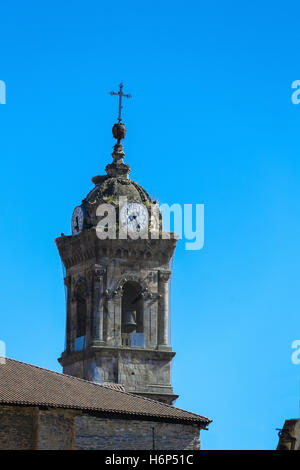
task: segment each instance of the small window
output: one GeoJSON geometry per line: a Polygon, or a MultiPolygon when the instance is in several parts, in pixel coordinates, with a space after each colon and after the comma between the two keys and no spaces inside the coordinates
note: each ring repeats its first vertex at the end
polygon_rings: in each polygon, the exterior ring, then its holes
{"type": "Polygon", "coordinates": [[[75,338],[74,343],[74,351],[80,351],[84,349],[85,349],[85,343],[86,335],[75,338]]]}
{"type": "Polygon", "coordinates": [[[144,348],[145,346],[145,342],[144,333],[131,333],[130,337],[131,347],[144,348]]]}
{"type": "Polygon", "coordinates": [[[86,290],[84,282],[80,282],[77,286],[76,293],[76,328],[74,342],[74,350],[79,351],[85,348],[86,328],[87,313],[86,290]]]}
{"type": "Polygon", "coordinates": [[[81,337],[85,335],[86,333],[86,300],[80,297],[77,300],[77,321],[76,338],[81,337]]]}

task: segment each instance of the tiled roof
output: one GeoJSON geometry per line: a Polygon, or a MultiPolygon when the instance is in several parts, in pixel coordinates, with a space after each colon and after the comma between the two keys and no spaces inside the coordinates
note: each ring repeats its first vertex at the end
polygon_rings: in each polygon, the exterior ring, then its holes
{"type": "Polygon", "coordinates": [[[125,387],[123,385],[114,383],[104,382],[102,384],[103,386],[111,388],[117,390],[125,392],[125,387]]]}
{"type": "Polygon", "coordinates": [[[97,411],[108,413],[112,413],[160,418],[177,421],[198,423],[204,427],[212,421],[207,418],[166,404],[109,387],[38,367],[33,365],[7,358],[4,365],[0,363],[0,404],[35,405],[97,411]]]}

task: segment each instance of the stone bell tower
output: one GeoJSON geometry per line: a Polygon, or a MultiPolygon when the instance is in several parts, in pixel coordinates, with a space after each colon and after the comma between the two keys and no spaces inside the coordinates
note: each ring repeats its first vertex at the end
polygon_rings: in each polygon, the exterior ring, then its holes
{"type": "MultiPolygon", "coordinates": [[[[72,218],[72,235],[58,237],[55,242],[66,270],[65,283],[67,290],[66,341],[65,350],[59,359],[64,373],[95,382],[123,385],[126,391],[172,404],[177,397],[173,392],[171,381],[171,363],[174,356],[169,340],[169,286],[171,273],[169,267],[177,242],[176,234],[162,232],[162,221],[158,206],[141,186],[129,179],[130,168],[123,160],[125,155],[121,144],[127,131],[120,117],[121,108],[120,104],[118,123],[113,126],[113,135],[117,140],[113,153],[113,163],[106,165],[106,174],[93,177],[94,188],[90,192],[74,210],[72,218]],[[110,233],[104,221],[107,207],[113,208],[116,214],[116,222],[110,233]]],[[[120,87],[119,97],[124,96],[120,87]]]]}

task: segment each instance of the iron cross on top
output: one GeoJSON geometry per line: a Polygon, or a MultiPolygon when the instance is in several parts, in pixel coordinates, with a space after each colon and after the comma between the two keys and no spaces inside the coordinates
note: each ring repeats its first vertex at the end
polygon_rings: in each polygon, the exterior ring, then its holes
{"type": "Polygon", "coordinates": [[[122,82],[119,86],[120,88],[119,92],[110,92],[110,93],[112,96],[115,95],[119,96],[119,110],[118,121],[121,122],[122,118],[121,119],[122,101],[122,97],[131,98],[131,95],[129,94],[124,94],[123,91],[123,84],[122,82]]]}

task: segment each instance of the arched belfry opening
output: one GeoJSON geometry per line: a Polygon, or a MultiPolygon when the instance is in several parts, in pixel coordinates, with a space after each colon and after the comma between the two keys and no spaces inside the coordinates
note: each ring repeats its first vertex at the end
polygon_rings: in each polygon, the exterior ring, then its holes
{"type": "Polygon", "coordinates": [[[123,346],[132,347],[144,347],[144,318],[142,289],[141,285],[135,281],[128,281],[123,285],[122,292],[123,290],[122,299],[122,318],[121,322],[122,344],[123,346]]]}
{"type": "Polygon", "coordinates": [[[86,291],[85,286],[83,282],[82,282],[77,285],[75,297],[76,299],[76,333],[74,341],[74,350],[76,351],[81,350],[85,348],[86,338],[86,330],[87,312],[87,308],[86,291]]]}

